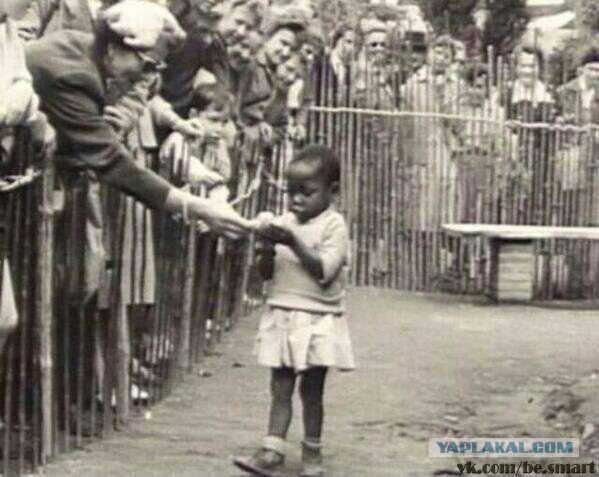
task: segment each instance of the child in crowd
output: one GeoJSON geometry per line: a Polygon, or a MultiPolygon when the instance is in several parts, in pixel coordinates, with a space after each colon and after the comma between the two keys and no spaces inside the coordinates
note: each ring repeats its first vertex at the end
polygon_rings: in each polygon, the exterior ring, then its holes
{"type": "Polygon", "coordinates": [[[338,160],[329,148],[313,144],[300,151],[288,166],[287,175],[290,211],[275,219],[267,213],[258,217],[258,233],[264,238],[258,264],[265,279],[271,279],[266,310],[261,320],[256,345],[258,363],[271,368],[271,389],[272,397],[267,436],[263,439],[262,446],[252,458],[235,458],[235,465],[255,475],[269,475],[284,464],[285,441],[292,417],[292,400],[295,384],[299,377],[299,390],[303,405],[304,437],[302,444],[302,476],[323,476],[321,449],[324,385],[328,369],[333,366],[343,370],[352,370],[355,364],[345,311],[344,297],[349,260],[349,235],[344,219],[332,206],[340,178],[340,168],[338,160]]]}
{"type": "Polygon", "coordinates": [[[186,149],[187,153],[175,153],[174,157],[179,159],[173,165],[174,174],[190,184],[202,186],[211,199],[225,201],[229,199],[230,192],[227,184],[231,178],[232,170],[229,149],[233,145],[236,132],[232,119],[234,106],[232,96],[216,84],[216,78],[208,72],[201,69],[196,78],[195,85],[194,108],[190,111],[190,116],[198,128],[203,134],[201,139],[186,140],[178,133],[173,133],[167,142],[181,145],[181,148],[186,149]]]}

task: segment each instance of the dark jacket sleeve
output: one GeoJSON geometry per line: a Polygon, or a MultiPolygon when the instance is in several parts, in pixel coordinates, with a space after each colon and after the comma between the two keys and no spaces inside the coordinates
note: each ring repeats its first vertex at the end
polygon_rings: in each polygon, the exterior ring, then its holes
{"type": "Polygon", "coordinates": [[[73,77],[63,77],[55,80],[54,85],[45,85],[46,94],[42,94],[43,109],[47,114],[58,135],[60,157],[67,166],[92,170],[97,173],[100,180],[130,195],[151,207],[160,208],[164,205],[171,185],[153,172],[136,167],[125,147],[121,144],[110,126],[102,117],[102,108],[99,96],[95,98],[93,88],[86,90],[83,86],[86,84],[73,77]]]}

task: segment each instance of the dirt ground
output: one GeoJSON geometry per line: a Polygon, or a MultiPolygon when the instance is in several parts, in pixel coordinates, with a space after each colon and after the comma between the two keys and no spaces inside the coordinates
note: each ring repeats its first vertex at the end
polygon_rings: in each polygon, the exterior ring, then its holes
{"type": "MultiPolygon", "coordinates": [[[[442,474],[442,469],[457,471],[455,461],[428,458],[428,438],[443,436],[493,437],[579,437],[586,423],[588,434],[594,434],[590,422],[599,423],[599,370],[597,312],[557,310],[518,306],[492,307],[468,303],[456,298],[416,295],[385,291],[354,290],[349,299],[350,321],[359,369],[352,373],[333,372],[328,381],[324,438],[326,462],[332,476],[398,476],[442,474]]],[[[165,401],[151,410],[151,419],[137,419],[127,431],[56,460],[42,471],[49,476],[242,476],[230,463],[232,455],[252,453],[265,428],[268,408],[268,371],[257,366],[251,354],[257,321],[255,317],[242,322],[221,344],[222,357],[209,357],[203,365],[211,377],[191,376],[165,401]]],[[[299,444],[301,437],[300,406],[297,400],[290,440],[289,465],[292,471],[299,468],[299,444]]]]}

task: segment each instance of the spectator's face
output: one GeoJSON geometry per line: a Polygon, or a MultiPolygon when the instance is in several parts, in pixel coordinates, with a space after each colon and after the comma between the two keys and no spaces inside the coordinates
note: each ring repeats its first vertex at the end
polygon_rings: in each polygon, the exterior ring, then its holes
{"type": "Polygon", "coordinates": [[[538,77],[539,71],[538,63],[535,55],[526,53],[521,53],[518,58],[517,72],[518,78],[524,85],[532,86],[538,77]]]}
{"type": "Polygon", "coordinates": [[[218,18],[220,16],[216,10],[216,8],[223,0],[191,0],[197,12],[204,16],[209,17],[214,17],[218,18]]]}
{"type": "Polygon", "coordinates": [[[445,72],[452,61],[452,53],[451,49],[447,46],[443,45],[435,45],[431,51],[431,64],[435,73],[440,74],[445,72]]]}
{"type": "Polygon", "coordinates": [[[424,65],[426,57],[425,53],[424,53],[417,51],[413,51],[411,54],[410,58],[411,62],[411,66],[414,70],[418,69],[424,65]]]}
{"type": "Polygon", "coordinates": [[[276,70],[276,76],[277,82],[280,88],[286,91],[293,83],[299,79],[301,71],[300,63],[298,57],[293,56],[285,62],[279,65],[276,70]]]}
{"type": "Polygon", "coordinates": [[[347,31],[339,40],[340,49],[343,57],[346,61],[347,60],[351,59],[354,53],[355,49],[355,33],[352,31],[347,31]]]}
{"type": "Polygon", "coordinates": [[[207,131],[212,136],[221,136],[228,120],[228,115],[226,110],[219,109],[212,104],[210,104],[205,111],[201,112],[199,117],[204,121],[207,131]]]}
{"type": "Polygon", "coordinates": [[[586,79],[587,85],[592,88],[597,89],[599,88],[599,62],[592,62],[594,63],[589,63],[584,66],[584,72],[586,79]]]}
{"type": "Polygon", "coordinates": [[[271,64],[276,65],[280,65],[286,62],[291,57],[293,49],[295,45],[296,37],[292,31],[287,29],[278,29],[266,42],[264,46],[266,55],[271,64]]]}
{"type": "Polygon", "coordinates": [[[190,4],[190,10],[182,21],[182,25],[188,34],[204,34],[207,32],[214,32],[217,28],[217,23],[221,16],[216,7],[222,0],[188,0],[190,4]]]}
{"type": "Polygon", "coordinates": [[[227,53],[230,65],[234,67],[241,67],[249,62],[251,55],[251,45],[247,39],[242,41],[235,43],[227,47],[227,53]]]}
{"type": "Polygon", "coordinates": [[[487,76],[483,74],[479,74],[479,76],[474,79],[468,88],[468,96],[470,101],[472,105],[476,106],[480,106],[483,104],[487,94],[487,76]]]}
{"type": "Polygon", "coordinates": [[[309,43],[306,43],[301,46],[300,50],[300,54],[302,62],[308,67],[306,68],[311,68],[314,63],[317,52],[315,46],[309,43]]]}
{"type": "Polygon", "coordinates": [[[465,44],[462,42],[457,41],[459,42],[455,42],[455,51],[454,60],[462,62],[466,60],[466,51],[465,44]]]}
{"type": "Polygon", "coordinates": [[[244,41],[247,38],[252,26],[251,19],[243,8],[237,8],[229,15],[223,18],[220,23],[218,28],[219,32],[222,36],[227,44],[228,45],[238,42],[244,41]]]}
{"type": "Polygon", "coordinates": [[[386,33],[382,32],[373,32],[367,36],[365,46],[368,61],[369,61],[375,64],[380,64],[385,60],[388,46],[386,33]]]}
{"type": "Polygon", "coordinates": [[[103,62],[104,68],[108,77],[121,83],[129,82],[133,83],[140,80],[146,69],[146,64],[136,52],[113,45],[109,45],[106,52],[103,62]]]}

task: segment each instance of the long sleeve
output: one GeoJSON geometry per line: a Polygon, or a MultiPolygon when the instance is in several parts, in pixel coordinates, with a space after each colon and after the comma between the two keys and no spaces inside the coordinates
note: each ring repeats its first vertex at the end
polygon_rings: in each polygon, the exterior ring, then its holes
{"type": "Polygon", "coordinates": [[[99,175],[100,180],[130,195],[152,207],[160,208],[165,204],[170,187],[169,183],[150,171],[136,167],[128,152],[120,142],[110,126],[103,118],[100,106],[80,87],[81,83],[72,78],[59,78],[56,83],[47,86],[47,94],[42,97],[44,109],[58,133],[59,150],[66,165],[93,170],[99,175]]]}
{"type": "Polygon", "coordinates": [[[343,266],[348,265],[349,234],[345,223],[341,217],[334,215],[334,220],[330,220],[324,229],[322,242],[319,247],[319,251],[323,272],[322,284],[327,284],[334,280],[341,270],[343,266]]]}

